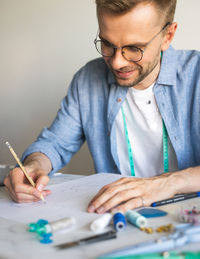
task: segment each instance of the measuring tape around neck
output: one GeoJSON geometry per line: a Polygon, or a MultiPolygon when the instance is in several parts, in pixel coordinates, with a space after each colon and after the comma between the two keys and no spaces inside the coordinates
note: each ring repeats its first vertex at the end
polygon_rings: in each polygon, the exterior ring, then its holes
{"type": "MultiPolygon", "coordinates": [[[[130,165],[131,173],[132,176],[135,176],[135,171],[133,158],[133,154],[129,137],[128,133],[127,122],[126,124],[126,119],[123,107],[121,107],[121,109],[123,120],[125,133],[127,146],[128,148],[128,153],[130,165]]],[[[163,162],[164,172],[168,172],[169,168],[168,148],[168,134],[166,128],[166,127],[163,120],[162,119],[163,131],[163,162]]]]}

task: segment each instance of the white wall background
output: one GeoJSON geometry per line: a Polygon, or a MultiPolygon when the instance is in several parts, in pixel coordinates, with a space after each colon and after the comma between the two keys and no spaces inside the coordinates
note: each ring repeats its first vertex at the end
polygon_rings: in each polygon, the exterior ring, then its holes
{"type": "MultiPolygon", "coordinates": [[[[97,24],[94,0],[0,0],[0,105],[0,164],[16,164],[4,143],[7,139],[20,156],[24,150],[37,136],[43,127],[48,127],[55,116],[60,104],[61,99],[66,95],[68,85],[71,80],[74,73],[89,60],[98,56],[93,45],[93,40],[96,34],[97,28],[97,24]]],[[[191,49],[189,48],[200,49],[199,22],[200,0],[178,0],[176,16],[176,20],[179,24],[177,34],[173,45],[177,48],[191,49]]],[[[88,174],[94,171],[91,158],[85,144],[80,152],[76,154],[70,163],[65,169],[66,172],[83,173],[88,174]]]]}

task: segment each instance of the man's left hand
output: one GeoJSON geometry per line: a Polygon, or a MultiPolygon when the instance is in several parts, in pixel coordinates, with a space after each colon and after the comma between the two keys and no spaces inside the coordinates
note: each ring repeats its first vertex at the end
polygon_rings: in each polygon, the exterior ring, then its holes
{"type": "Polygon", "coordinates": [[[166,173],[159,176],[148,178],[123,177],[116,181],[103,187],[91,201],[88,206],[88,212],[95,212],[101,214],[108,211],[119,211],[124,212],[128,210],[146,206],[150,206],[153,202],[169,198],[173,196],[177,193],[176,187],[178,183],[171,178],[174,173],[166,173]]]}

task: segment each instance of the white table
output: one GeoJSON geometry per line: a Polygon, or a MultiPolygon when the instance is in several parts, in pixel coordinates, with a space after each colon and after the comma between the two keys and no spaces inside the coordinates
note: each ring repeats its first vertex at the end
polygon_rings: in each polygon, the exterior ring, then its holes
{"type": "MultiPolygon", "coordinates": [[[[40,258],[44,259],[48,258],[49,259],[89,259],[95,258],[100,255],[118,248],[158,238],[165,234],[154,233],[151,235],[147,234],[132,226],[128,225],[125,231],[118,234],[117,239],[110,240],[88,245],[58,251],[54,248],[55,243],[42,245],[36,238],[34,234],[27,231],[27,225],[6,219],[0,217],[0,258],[5,259],[36,259],[40,258]]],[[[178,224],[176,216],[176,212],[183,206],[195,205],[200,206],[200,198],[194,198],[186,201],[168,205],[161,208],[168,212],[168,215],[164,217],[149,219],[149,226],[153,226],[155,228],[161,225],[165,225],[171,223],[178,224]]],[[[52,178],[51,182],[55,184],[61,181],[67,181],[81,176],[75,175],[61,175],[55,178],[52,178]]],[[[188,250],[196,251],[200,250],[200,244],[193,244],[180,249],[184,251],[188,250]]],[[[65,235],[74,235],[70,232],[65,234],[58,234],[54,237],[65,242],[65,235]]],[[[0,186],[0,214],[1,212],[1,197],[4,192],[4,188],[0,186]]],[[[92,231],[90,235],[93,235],[92,231]]]]}

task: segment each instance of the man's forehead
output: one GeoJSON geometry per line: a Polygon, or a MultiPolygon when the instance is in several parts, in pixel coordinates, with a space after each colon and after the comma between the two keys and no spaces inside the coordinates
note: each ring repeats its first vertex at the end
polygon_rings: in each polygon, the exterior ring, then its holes
{"type": "Polygon", "coordinates": [[[161,28],[162,26],[158,19],[159,15],[154,7],[150,4],[146,5],[139,5],[131,10],[131,11],[124,14],[118,15],[112,14],[106,11],[99,14],[99,28],[101,37],[116,45],[116,46],[133,42],[147,42],[151,38],[153,34],[157,33],[161,28]]]}

